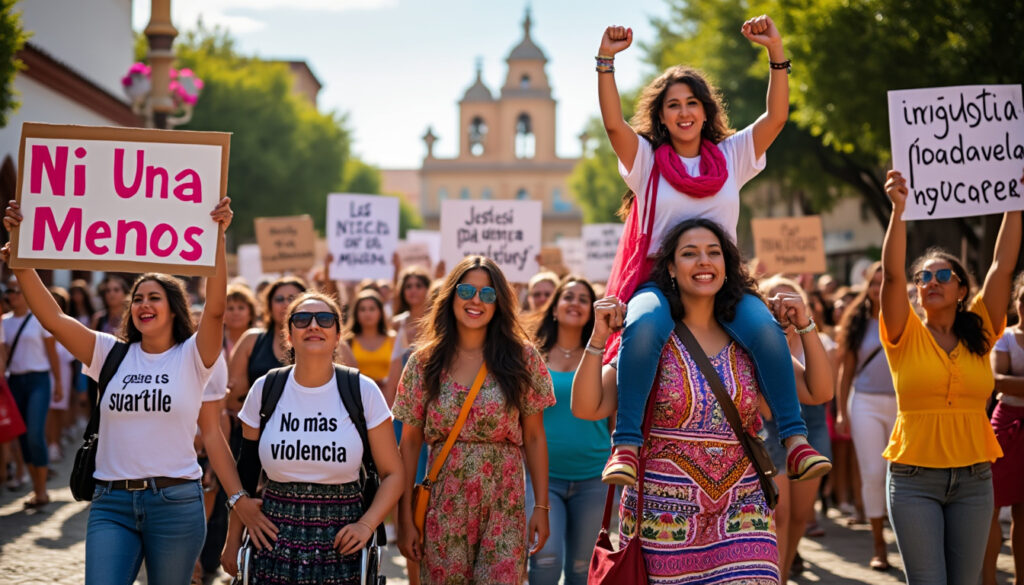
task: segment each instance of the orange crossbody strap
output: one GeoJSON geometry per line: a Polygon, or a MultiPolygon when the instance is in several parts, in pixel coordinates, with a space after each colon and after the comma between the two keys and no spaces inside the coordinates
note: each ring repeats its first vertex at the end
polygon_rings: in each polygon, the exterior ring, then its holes
{"type": "Polygon", "coordinates": [[[465,422],[468,417],[469,412],[480,390],[488,372],[485,363],[480,368],[476,377],[450,433],[447,438],[438,456],[436,457],[424,483],[433,484],[436,480],[445,461],[458,437],[465,422]]]}

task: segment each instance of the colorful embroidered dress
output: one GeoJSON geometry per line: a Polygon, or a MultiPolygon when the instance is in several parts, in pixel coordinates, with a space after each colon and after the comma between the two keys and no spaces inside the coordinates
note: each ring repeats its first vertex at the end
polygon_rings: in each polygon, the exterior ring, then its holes
{"type": "MultiPolygon", "coordinates": [[[[521,585],[524,581],[527,553],[526,540],[525,479],[520,411],[506,409],[505,400],[493,375],[489,372],[432,491],[425,526],[425,545],[420,575],[425,584],[521,585]]],[[[422,366],[414,353],[407,363],[398,390],[393,412],[404,424],[422,427],[427,444],[440,446],[448,435],[458,415],[469,389],[443,374],[439,399],[426,405],[422,366]]],[[[531,388],[525,396],[525,417],[534,414],[555,403],[551,378],[541,356],[530,347],[527,363],[532,379],[531,388]]],[[[432,448],[428,468],[436,454],[432,448]]]]}
{"type": "MultiPolygon", "coordinates": [[[[707,382],[674,332],[663,350],[659,383],[652,397],[655,401],[651,432],[643,448],[647,461],[645,473],[645,496],[641,543],[651,585],[697,584],[775,585],[779,582],[777,545],[771,510],[767,506],[756,475],[707,382]]],[[[737,344],[731,342],[716,355],[709,358],[732,396],[746,428],[752,430],[759,428],[757,383],[752,360],[737,344]]],[[[620,510],[621,541],[624,545],[636,532],[636,491],[632,487],[624,489],[620,510]]]]}

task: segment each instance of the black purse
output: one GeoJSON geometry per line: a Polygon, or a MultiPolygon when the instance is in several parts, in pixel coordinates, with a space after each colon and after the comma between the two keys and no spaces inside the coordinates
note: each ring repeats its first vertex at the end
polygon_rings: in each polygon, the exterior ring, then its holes
{"type": "Polygon", "coordinates": [[[742,446],[745,453],[758,475],[760,485],[769,508],[774,510],[779,498],[779,491],[774,479],[778,472],[764,442],[760,437],[749,434],[744,429],[735,405],[706,354],[690,330],[683,322],[679,321],[676,325],[675,331],[712,389],[729,423],[742,446]]]}
{"type": "Polygon", "coordinates": [[[107,355],[100,373],[98,384],[98,395],[97,402],[93,406],[88,424],[83,437],[84,443],[77,451],[70,477],[70,488],[75,501],[91,501],[93,496],[96,484],[94,477],[98,444],[98,431],[102,397],[107,386],[125,357],[129,348],[129,344],[118,341],[107,355]]]}

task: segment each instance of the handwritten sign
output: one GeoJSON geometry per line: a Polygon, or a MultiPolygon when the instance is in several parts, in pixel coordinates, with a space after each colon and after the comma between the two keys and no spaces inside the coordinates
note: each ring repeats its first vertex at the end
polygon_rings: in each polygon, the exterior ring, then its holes
{"type": "Polygon", "coordinates": [[[11,267],[91,269],[133,272],[155,271],[183,275],[212,275],[216,270],[218,227],[208,216],[226,192],[230,135],[225,133],[172,131],[56,125],[25,123],[22,128],[16,194],[25,220],[12,235],[11,267]]]}
{"type": "Polygon", "coordinates": [[[263,270],[270,272],[284,272],[301,273],[313,267],[315,262],[315,237],[312,217],[308,215],[266,218],[254,218],[254,226],[257,240],[261,253],[261,263],[263,270]]]}
{"type": "Polygon", "coordinates": [[[563,237],[557,239],[556,243],[561,250],[563,261],[570,273],[578,275],[583,275],[585,266],[585,250],[582,238],[567,238],[563,237]]]}
{"type": "Polygon", "coordinates": [[[1019,181],[1024,167],[1024,108],[1021,85],[977,85],[893,91],[888,92],[891,145],[894,169],[899,170],[907,181],[909,194],[903,220],[931,219],[979,215],[1024,209],[1024,188],[1019,181]]]}
{"type": "Polygon", "coordinates": [[[560,276],[565,276],[569,271],[563,260],[561,247],[553,246],[545,246],[540,249],[539,258],[540,269],[553,271],[560,276]]]}
{"type": "Polygon", "coordinates": [[[758,218],[750,221],[755,245],[755,254],[763,263],[768,273],[821,273],[827,271],[823,238],[823,230],[820,216],[806,216],[785,218],[758,218]]]}
{"type": "Polygon", "coordinates": [[[429,272],[432,265],[430,253],[430,246],[422,242],[402,242],[397,246],[396,251],[399,260],[399,264],[403,269],[412,266],[421,266],[429,272]]]}
{"type": "Polygon", "coordinates": [[[542,206],[541,201],[516,200],[474,201],[470,200],[444,200],[441,206],[442,257],[450,271],[464,256],[477,254],[489,257],[499,265],[509,281],[524,283],[539,270],[536,257],[540,250],[541,238],[542,206]]]}
{"type": "Polygon", "coordinates": [[[399,200],[394,197],[348,194],[332,194],[328,196],[327,217],[327,236],[329,248],[334,257],[330,270],[330,277],[335,280],[351,281],[366,278],[392,278],[393,271],[392,259],[398,242],[399,200]]]}
{"type": "Polygon", "coordinates": [[[582,228],[582,236],[585,256],[584,261],[584,274],[587,278],[596,282],[606,282],[611,271],[616,252],[623,230],[623,223],[602,223],[600,224],[585,224],[582,228]]]}
{"type": "Polygon", "coordinates": [[[406,231],[406,242],[411,243],[422,243],[427,244],[432,265],[438,264],[441,260],[441,244],[442,240],[440,231],[430,230],[410,229],[406,231]]]}

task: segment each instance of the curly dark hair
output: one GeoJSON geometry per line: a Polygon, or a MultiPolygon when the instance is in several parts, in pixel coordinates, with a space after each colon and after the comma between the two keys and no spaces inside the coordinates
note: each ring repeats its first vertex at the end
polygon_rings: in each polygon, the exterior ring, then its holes
{"type": "Polygon", "coordinates": [[[845,350],[852,353],[856,363],[858,351],[864,339],[868,325],[874,313],[873,301],[868,295],[870,284],[874,277],[882,271],[882,262],[874,262],[865,272],[865,282],[863,288],[844,311],[840,320],[838,334],[838,345],[845,350]]]}
{"type": "MultiPolygon", "coordinates": [[[[537,349],[543,354],[547,355],[557,342],[558,336],[558,323],[555,319],[555,314],[559,300],[566,289],[574,285],[579,284],[585,287],[589,294],[592,303],[597,300],[592,284],[586,278],[576,275],[568,275],[560,281],[550,299],[539,313],[540,317],[531,329],[535,332],[533,336],[537,349]]],[[[588,318],[581,332],[580,344],[586,344],[589,339],[594,327],[594,316],[593,309],[591,306],[588,318]]]]}
{"type": "Polygon", "coordinates": [[[720,321],[732,321],[735,317],[736,307],[745,294],[752,294],[762,299],[754,280],[749,274],[740,252],[727,233],[718,223],[706,218],[691,218],[681,222],[666,234],[656,256],[656,262],[652,274],[652,278],[668,300],[673,318],[678,321],[685,316],[685,308],[677,291],[673,286],[674,281],[668,270],[668,266],[674,262],[679,239],[689,230],[697,228],[706,228],[715,235],[721,246],[726,271],[723,285],[715,295],[714,310],[716,319],[720,321]]]}
{"type": "Polygon", "coordinates": [[[134,323],[131,313],[131,306],[140,285],[151,280],[161,286],[164,291],[172,316],[172,337],[176,345],[185,341],[194,333],[196,328],[190,309],[187,292],[182,282],[178,279],[170,275],[159,273],[146,273],[139,276],[134,282],[128,295],[129,302],[125,309],[121,323],[120,338],[129,343],[141,342],[143,336],[134,323]]]}
{"type": "MultiPolygon", "coordinates": [[[[679,65],[668,69],[641,91],[634,115],[629,122],[636,133],[649,141],[653,151],[664,144],[671,144],[671,137],[667,129],[661,121],[661,113],[668,91],[673,85],[681,83],[687,85],[698,100],[702,103],[706,117],[706,122],[701,130],[702,138],[717,144],[735,132],[729,125],[727,110],[719,90],[707,80],[707,76],[700,70],[679,65]]],[[[627,216],[635,197],[633,191],[627,191],[624,195],[618,214],[623,219],[627,216]]]]}
{"type": "Polygon", "coordinates": [[[426,323],[417,342],[420,347],[415,354],[423,369],[423,381],[428,403],[439,398],[441,376],[450,366],[457,350],[458,332],[454,311],[455,289],[469,271],[484,270],[497,294],[494,314],[487,326],[484,348],[484,359],[490,374],[495,377],[505,399],[506,407],[510,410],[524,407],[524,397],[531,384],[531,375],[527,368],[525,348],[532,344],[518,319],[519,313],[517,299],[514,290],[494,261],[482,256],[471,255],[466,257],[453,268],[440,287],[432,308],[425,317],[426,323]]]}
{"type": "Polygon", "coordinates": [[[970,301],[972,277],[960,261],[954,256],[940,247],[931,247],[915,260],[910,271],[911,275],[916,274],[927,261],[935,259],[949,263],[958,280],[959,288],[965,292],[961,301],[957,303],[953,327],[953,332],[972,354],[984,357],[989,351],[993,342],[985,331],[983,319],[977,314],[966,310],[970,301]]]}
{"type": "Polygon", "coordinates": [[[358,307],[361,302],[368,301],[376,305],[380,314],[376,328],[376,332],[381,335],[388,336],[388,331],[387,318],[385,314],[383,301],[378,293],[372,289],[363,289],[357,296],[348,315],[346,323],[347,332],[345,341],[350,343],[355,336],[363,334],[363,328],[358,319],[358,307]]]}

